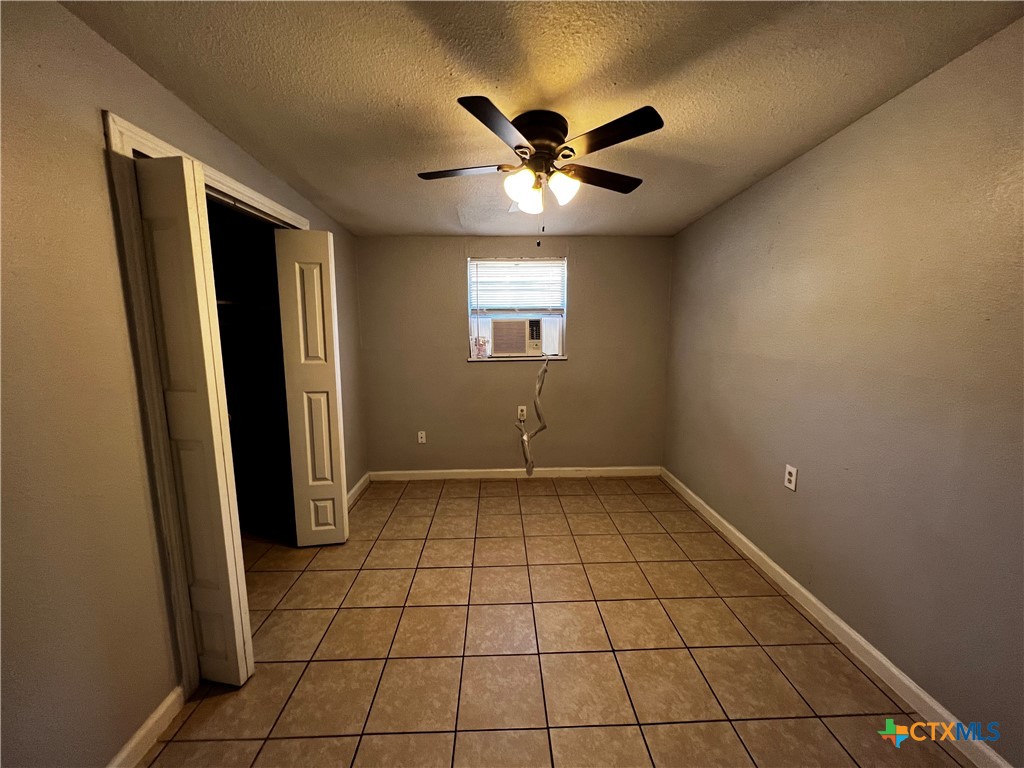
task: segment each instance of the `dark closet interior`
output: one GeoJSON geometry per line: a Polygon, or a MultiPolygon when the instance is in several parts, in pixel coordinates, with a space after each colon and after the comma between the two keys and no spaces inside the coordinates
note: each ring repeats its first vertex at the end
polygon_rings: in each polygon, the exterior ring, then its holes
{"type": "Polygon", "coordinates": [[[208,196],[207,200],[213,265],[240,527],[244,535],[295,545],[294,512],[274,232],[275,225],[208,196]]]}

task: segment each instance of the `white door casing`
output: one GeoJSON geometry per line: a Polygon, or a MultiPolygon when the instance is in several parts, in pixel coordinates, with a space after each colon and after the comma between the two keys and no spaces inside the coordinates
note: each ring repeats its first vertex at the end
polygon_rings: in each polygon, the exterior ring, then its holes
{"type": "Polygon", "coordinates": [[[186,556],[190,599],[200,671],[205,679],[241,686],[253,673],[254,668],[241,547],[210,246],[203,171],[199,163],[180,157],[136,160],[140,207],[151,278],[151,291],[156,324],[168,428],[186,556]]]}
{"type": "Polygon", "coordinates": [[[340,368],[336,322],[335,271],[332,233],[328,232],[279,229],[275,232],[279,290],[297,541],[299,546],[342,543],[348,539],[347,489],[345,481],[340,368]]]}

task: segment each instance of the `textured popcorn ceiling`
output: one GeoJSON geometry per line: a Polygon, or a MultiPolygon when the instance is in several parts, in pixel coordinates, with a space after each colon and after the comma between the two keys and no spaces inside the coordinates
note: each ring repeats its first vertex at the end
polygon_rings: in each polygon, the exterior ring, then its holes
{"type": "Polygon", "coordinates": [[[510,162],[515,155],[456,103],[457,96],[485,94],[510,117],[530,109],[552,109],[566,116],[573,136],[648,103],[658,108],[667,124],[661,131],[584,158],[579,162],[642,177],[645,183],[629,196],[587,186],[565,210],[551,203],[543,218],[549,234],[670,235],[1020,17],[1020,3],[252,3],[68,3],[70,10],[255,157],[356,234],[536,234],[541,218],[511,212],[497,175],[422,182],[417,171],[510,162]]]}

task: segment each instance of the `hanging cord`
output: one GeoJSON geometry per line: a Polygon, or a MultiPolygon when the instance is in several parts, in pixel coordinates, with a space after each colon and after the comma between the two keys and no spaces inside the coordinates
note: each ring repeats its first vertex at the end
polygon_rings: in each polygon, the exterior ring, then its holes
{"type": "Polygon", "coordinates": [[[537,429],[530,432],[525,428],[525,419],[519,420],[515,427],[521,434],[521,445],[526,466],[526,473],[528,477],[533,475],[534,463],[531,456],[530,441],[538,434],[546,429],[546,424],[540,404],[540,397],[548,368],[549,359],[545,358],[544,362],[538,374],[536,383],[534,403],[535,412],[540,423],[537,429]]]}

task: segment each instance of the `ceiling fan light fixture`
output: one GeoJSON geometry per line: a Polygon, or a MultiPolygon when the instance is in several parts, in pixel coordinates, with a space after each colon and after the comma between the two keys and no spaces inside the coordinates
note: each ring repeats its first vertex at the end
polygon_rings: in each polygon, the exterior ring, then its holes
{"type": "Polygon", "coordinates": [[[529,189],[520,199],[516,201],[521,211],[528,214],[539,214],[543,212],[543,191],[541,186],[537,185],[529,189]]]}
{"type": "Polygon", "coordinates": [[[581,182],[563,171],[557,170],[548,179],[548,186],[554,195],[559,205],[563,206],[569,203],[575,196],[579,190],[581,182]]]}
{"type": "Polygon", "coordinates": [[[503,183],[504,188],[510,199],[517,203],[521,203],[525,197],[531,194],[536,182],[536,177],[533,171],[528,168],[524,168],[506,176],[503,183]]]}

